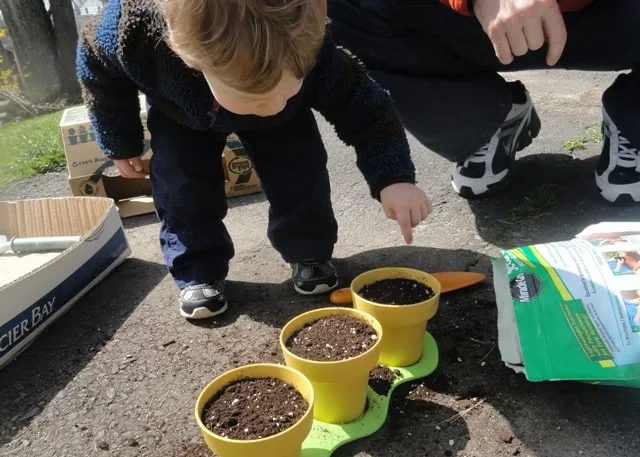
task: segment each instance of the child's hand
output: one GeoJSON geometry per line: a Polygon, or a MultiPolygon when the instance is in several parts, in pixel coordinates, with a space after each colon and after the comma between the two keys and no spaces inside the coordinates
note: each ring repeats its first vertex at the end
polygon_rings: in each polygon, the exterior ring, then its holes
{"type": "Polygon", "coordinates": [[[385,213],[388,218],[397,221],[400,227],[406,243],[411,244],[413,240],[412,229],[416,227],[420,222],[427,218],[432,210],[431,202],[424,192],[414,185],[407,183],[397,183],[385,187],[380,193],[380,199],[385,213]]]}
{"type": "Polygon", "coordinates": [[[126,159],[112,160],[122,176],[128,178],[143,178],[147,177],[147,175],[143,168],[141,158],[133,158],[131,159],[126,159]]]}

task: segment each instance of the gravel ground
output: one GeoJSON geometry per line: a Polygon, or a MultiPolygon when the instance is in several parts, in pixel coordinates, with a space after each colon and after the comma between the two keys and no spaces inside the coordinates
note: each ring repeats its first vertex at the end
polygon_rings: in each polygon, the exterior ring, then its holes
{"type": "Polygon", "coordinates": [[[70,196],[71,194],[67,180],[67,171],[54,172],[15,182],[0,190],[0,200],[18,200],[36,198],[70,196]]]}
{"type": "MultiPolygon", "coordinates": [[[[268,206],[262,194],[232,200],[226,221],[237,250],[229,272],[230,311],[220,319],[195,324],[178,317],[175,286],[168,276],[157,245],[158,222],[152,215],[125,220],[126,232],[133,249],[132,257],[91,291],[0,374],[0,456],[202,457],[208,455],[193,417],[193,404],[203,385],[225,370],[254,361],[282,361],[277,339],[279,330],[288,319],[306,310],[328,304],[324,297],[300,297],[292,291],[288,270],[265,238],[268,206]]],[[[587,224],[602,220],[638,220],[637,207],[613,207],[601,201],[593,182],[593,171],[600,144],[587,144],[584,150],[568,152],[561,146],[568,140],[585,136],[585,129],[600,119],[599,96],[614,74],[553,72],[554,88],[548,86],[548,72],[526,72],[518,75],[529,87],[543,122],[543,132],[524,154],[516,170],[516,186],[495,199],[469,202],[454,195],[448,182],[451,165],[411,140],[421,186],[431,197],[435,208],[428,222],[416,229],[414,246],[403,246],[394,222],[385,220],[376,201],[372,200],[354,164],[354,155],[337,140],[329,124],[319,123],[328,147],[335,213],[341,227],[335,255],[344,287],[355,274],[374,267],[404,265],[429,271],[470,270],[491,274],[490,258],[502,247],[570,238],[587,224]],[[532,199],[532,192],[551,192],[532,199]]],[[[442,297],[438,313],[428,326],[439,345],[440,363],[435,374],[396,390],[387,422],[376,435],[340,448],[333,457],[627,457],[639,454],[640,398],[637,391],[571,383],[533,383],[503,367],[497,347],[496,310],[490,279],[484,285],[442,297]]],[[[15,183],[0,193],[2,199],[69,194],[64,172],[15,183]]]]}

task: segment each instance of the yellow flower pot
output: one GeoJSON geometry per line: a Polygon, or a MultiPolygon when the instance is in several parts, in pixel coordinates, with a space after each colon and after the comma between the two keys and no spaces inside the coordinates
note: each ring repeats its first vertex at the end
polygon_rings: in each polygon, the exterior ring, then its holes
{"type": "Polygon", "coordinates": [[[314,396],[313,387],[307,378],[299,372],[289,367],[272,364],[256,364],[245,366],[226,372],[208,384],[200,394],[196,402],[195,411],[196,420],[206,443],[209,448],[220,457],[300,457],[302,444],[311,430],[313,422],[314,396]],[[224,438],[210,431],[204,424],[201,419],[204,408],[208,401],[230,383],[247,378],[251,379],[260,378],[273,378],[281,380],[294,387],[308,403],[309,407],[301,419],[294,425],[278,434],[255,440],[239,440],[224,438]]]}
{"type": "Polygon", "coordinates": [[[423,340],[426,329],[427,323],[436,313],[438,308],[441,288],[440,284],[433,276],[418,270],[407,268],[381,268],[365,272],[356,277],[351,284],[354,307],[375,317],[381,324],[385,335],[381,345],[380,364],[396,367],[404,367],[413,365],[419,360],[422,354],[423,340]],[[434,296],[428,300],[419,303],[408,305],[389,305],[379,304],[362,298],[358,294],[364,286],[369,285],[380,280],[393,278],[401,278],[415,280],[428,286],[434,291],[434,296]]]}
{"type": "Polygon", "coordinates": [[[280,343],[287,365],[300,371],[311,381],[315,394],[314,418],[320,421],[335,424],[347,423],[356,419],[363,413],[366,403],[369,373],[377,365],[380,352],[380,345],[383,338],[382,328],[379,322],[371,316],[361,311],[349,308],[329,307],[314,310],[301,314],[294,318],[285,325],[280,334],[280,343]],[[326,317],[335,315],[346,315],[355,317],[368,323],[376,332],[378,336],[377,342],[365,352],[353,358],[339,361],[313,361],[302,358],[294,354],[286,347],[286,343],[293,334],[307,324],[326,317]]]}

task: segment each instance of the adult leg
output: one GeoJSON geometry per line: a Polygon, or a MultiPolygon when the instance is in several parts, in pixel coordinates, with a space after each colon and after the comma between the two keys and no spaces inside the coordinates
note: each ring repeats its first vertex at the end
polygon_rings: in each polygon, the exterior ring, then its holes
{"type": "Polygon", "coordinates": [[[574,41],[569,43],[562,64],[568,68],[599,70],[632,70],[617,77],[613,84],[603,93],[603,131],[604,135],[603,150],[595,172],[596,183],[603,197],[611,202],[624,201],[640,202],[640,109],[640,41],[637,37],[640,26],[640,3],[632,0],[619,0],[613,4],[604,0],[598,0],[581,12],[567,16],[567,22],[569,37],[574,37],[574,41]]]}
{"type": "MultiPolygon", "coordinates": [[[[562,56],[555,68],[591,71],[632,71],[619,76],[612,85],[603,95],[603,103],[609,115],[622,130],[626,131],[634,144],[640,144],[640,106],[636,101],[640,95],[640,41],[637,37],[640,29],[640,2],[633,0],[617,0],[613,3],[606,0],[595,0],[592,4],[581,10],[564,15],[568,39],[562,56]]],[[[537,51],[529,52],[524,56],[516,58],[512,64],[506,66],[499,63],[488,46],[486,38],[466,48],[458,46],[457,50],[464,54],[464,60],[502,72],[547,68],[545,64],[546,46],[537,51]]],[[[436,32],[447,39],[451,46],[464,41],[465,31],[463,27],[446,29],[441,26],[436,32]]],[[[406,9],[406,15],[410,17],[414,9],[406,9]]],[[[435,22],[428,26],[438,27],[435,22]]]]}
{"type": "MultiPolygon", "coordinates": [[[[391,5],[388,0],[329,0],[329,15],[332,21],[332,30],[338,44],[347,48],[363,61],[376,81],[390,91],[406,129],[431,150],[452,161],[468,156],[485,144],[498,129],[511,109],[511,95],[506,81],[494,71],[464,58],[441,37],[430,33],[427,25],[419,29],[405,22],[405,6],[391,5]]],[[[475,26],[475,19],[462,16],[439,4],[438,0],[425,0],[416,3],[422,5],[415,14],[436,22],[447,21],[450,29],[463,26],[469,34],[467,40],[475,43],[482,39],[483,31],[475,26]]]]}
{"type": "MultiPolygon", "coordinates": [[[[355,53],[364,52],[363,59],[375,69],[390,70],[398,77],[404,75],[408,69],[427,79],[417,90],[424,91],[423,84],[436,82],[435,89],[462,109],[454,114],[472,118],[471,128],[482,118],[490,119],[495,103],[487,106],[484,112],[477,111],[475,103],[468,106],[454,90],[465,96],[473,92],[473,88],[458,89],[457,77],[467,80],[477,74],[550,68],[545,64],[546,47],[515,58],[512,64],[503,65],[498,61],[488,38],[475,18],[460,15],[436,0],[375,0],[369,10],[375,9],[375,30],[365,20],[359,28],[343,18],[345,14],[359,0],[330,0],[335,6],[334,10],[337,16],[338,37],[343,37],[346,46],[352,46],[355,53]],[[385,31],[378,40],[384,43],[405,43],[409,49],[403,53],[397,46],[388,53],[380,42],[367,49],[363,30],[385,31]],[[454,80],[448,84],[455,89],[441,88],[436,79],[441,76],[454,80]],[[413,59],[404,64],[407,52],[412,52],[413,59]]],[[[568,38],[562,57],[554,68],[595,71],[614,71],[636,69],[640,64],[640,41],[637,37],[640,26],[640,2],[633,0],[595,0],[592,4],[581,10],[564,15],[568,38]]],[[[640,78],[636,70],[618,78],[604,96],[604,105],[623,130],[628,131],[634,144],[640,143],[640,114],[636,100],[640,90],[640,78]]],[[[491,90],[491,83],[480,80],[475,90],[491,90]]],[[[427,108],[423,123],[432,123],[433,113],[427,108]]],[[[449,138],[454,130],[451,126],[446,133],[449,138]]],[[[401,99],[410,97],[398,90],[401,99]]],[[[406,86],[401,80],[392,86],[406,86]]],[[[366,16],[366,9],[356,19],[366,16]]]]}
{"type": "Polygon", "coordinates": [[[619,76],[613,84],[605,92],[603,96],[603,118],[602,129],[604,137],[603,149],[595,171],[595,179],[602,196],[607,200],[613,202],[640,202],[640,132],[638,128],[640,124],[640,107],[638,103],[640,99],[640,67],[636,66],[631,73],[619,76]]]}
{"type": "Polygon", "coordinates": [[[337,275],[330,261],[337,238],[337,225],[332,208],[330,184],[327,168],[327,154],[311,110],[305,110],[295,119],[273,128],[238,132],[260,178],[266,195],[270,203],[268,231],[268,236],[273,246],[293,268],[294,285],[297,291],[304,294],[323,293],[337,286],[337,275]]]}
{"type": "MultiPolygon", "coordinates": [[[[568,35],[567,42],[562,56],[555,68],[597,71],[610,71],[631,69],[640,59],[640,44],[635,38],[640,21],[640,4],[633,0],[618,0],[613,4],[606,0],[596,0],[591,4],[582,10],[563,14],[568,35]]],[[[544,63],[547,51],[546,46],[536,51],[531,51],[520,57],[516,57],[510,65],[502,65],[495,56],[493,48],[488,38],[475,18],[464,16],[443,5],[437,0],[391,0],[389,9],[395,27],[401,29],[403,34],[434,42],[456,55],[458,60],[470,65],[487,70],[502,72],[550,68],[544,63]]],[[[422,53],[430,54],[434,51],[429,50],[422,53]]]]}
{"type": "Polygon", "coordinates": [[[175,122],[151,106],[148,116],[148,125],[151,135],[151,145],[153,152],[151,163],[151,177],[153,197],[160,223],[160,244],[166,265],[180,290],[181,314],[189,318],[206,318],[222,313],[227,307],[223,287],[228,270],[228,264],[234,253],[232,242],[223,222],[227,212],[227,207],[221,158],[226,139],[223,135],[206,132],[194,131],[175,122]]]}
{"type": "MultiPolygon", "coordinates": [[[[500,64],[487,37],[475,18],[466,17],[452,11],[435,0],[399,0],[388,2],[378,0],[363,9],[358,0],[330,0],[338,41],[349,47],[371,67],[376,78],[391,91],[408,130],[432,150],[459,163],[453,174],[454,189],[461,191],[455,181],[476,183],[475,188],[482,193],[491,185],[498,178],[503,179],[515,152],[530,143],[540,127],[527,93],[513,86],[511,100],[503,92],[507,84],[495,73],[545,67],[546,48],[528,53],[507,66],[500,64]],[[358,26],[346,14],[355,9],[359,13],[353,16],[363,25],[358,26]],[[509,130],[521,133],[515,138],[508,134],[509,130]]],[[[637,67],[640,44],[635,36],[640,25],[640,4],[632,0],[615,1],[615,6],[605,0],[598,0],[584,10],[564,15],[568,31],[567,45],[557,68],[592,70],[621,70],[637,67]]],[[[598,168],[599,184],[605,198],[612,200],[624,192],[639,202],[637,148],[629,145],[640,145],[639,117],[637,103],[640,85],[635,71],[619,78],[603,97],[605,121],[610,118],[611,141],[604,144],[611,149],[604,152],[598,168]],[[602,186],[626,186],[607,191],[602,186]],[[616,138],[618,130],[626,133],[621,139],[616,138]]]]}
{"type": "Polygon", "coordinates": [[[511,166],[515,152],[527,146],[540,131],[540,123],[527,92],[520,83],[508,84],[492,67],[493,55],[488,39],[475,19],[463,16],[434,0],[389,2],[382,0],[367,3],[354,0],[330,0],[329,12],[337,40],[364,61],[377,81],[390,91],[407,130],[431,150],[457,163],[452,175],[452,183],[455,190],[465,196],[486,195],[504,188],[509,182],[511,166]],[[470,53],[463,47],[468,45],[473,48],[470,53]],[[459,36],[452,41],[447,34],[459,36]]]}

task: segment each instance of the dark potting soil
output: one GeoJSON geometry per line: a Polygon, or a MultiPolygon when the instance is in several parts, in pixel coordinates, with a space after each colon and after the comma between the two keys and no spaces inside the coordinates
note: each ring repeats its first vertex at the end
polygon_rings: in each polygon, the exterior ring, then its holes
{"type": "Polygon", "coordinates": [[[355,317],[346,315],[336,315],[323,318],[308,324],[300,330],[294,333],[286,343],[287,348],[294,354],[305,359],[317,361],[339,361],[355,357],[365,352],[375,344],[378,338],[376,331],[367,323],[355,317]]]}
{"type": "Polygon", "coordinates": [[[391,305],[408,305],[417,303],[428,300],[434,296],[433,290],[428,286],[420,282],[411,279],[399,278],[391,278],[378,281],[363,287],[357,294],[361,297],[376,303],[391,305]]]}
{"type": "Polygon", "coordinates": [[[259,439],[274,435],[287,429],[299,421],[308,408],[308,403],[292,386],[278,379],[268,378],[259,378],[241,380],[230,384],[205,405],[202,416],[202,421],[209,430],[220,436],[232,439],[243,440],[259,439]]]}
{"type": "Polygon", "coordinates": [[[368,384],[377,394],[382,395],[387,395],[391,388],[394,382],[397,377],[396,373],[387,367],[381,366],[379,365],[371,371],[369,376],[369,380],[368,384]]]}

